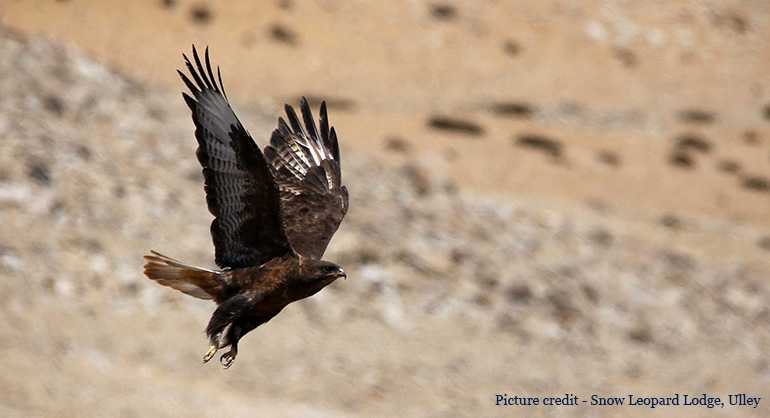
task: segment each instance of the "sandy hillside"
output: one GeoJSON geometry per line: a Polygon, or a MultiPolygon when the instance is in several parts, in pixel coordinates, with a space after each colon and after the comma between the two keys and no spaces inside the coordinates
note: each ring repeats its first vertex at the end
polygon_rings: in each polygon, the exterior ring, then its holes
{"type": "Polygon", "coordinates": [[[769,71],[770,5],[762,1],[641,2],[607,1],[482,2],[464,1],[453,2],[225,1],[108,1],[94,2],[64,1],[35,6],[14,0],[5,3],[4,20],[14,28],[74,44],[120,72],[165,88],[181,88],[174,69],[180,66],[180,55],[193,43],[210,46],[237,103],[279,103],[303,94],[332,99],[338,104],[337,121],[343,127],[348,146],[380,154],[385,139],[398,136],[420,151],[446,157],[453,180],[474,190],[570,201],[600,201],[632,213],[632,218],[693,215],[724,218],[764,226],[770,224],[767,169],[770,162],[769,71]],[[560,158],[554,159],[527,145],[526,136],[534,136],[558,143],[560,158]],[[454,117],[471,124],[471,131],[430,129],[434,117],[454,117]],[[676,147],[682,137],[696,136],[708,150],[676,147]]]}
{"type": "MultiPolygon", "coordinates": [[[[651,416],[647,409],[503,409],[494,407],[494,394],[718,393],[750,392],[770,399],[770,282],[770,87],[768,80],[770,7],[759,1],[636,3],[617,1],[511,3],[507,2],[258,2],[114,1],[34,3],[8,0],[0,11],[0,314],[0,415],[9,417],[258,416],[436,416],[651,416]],[[303,94],[330,100],[332,121],[341,134],[345,181],[351,190],[351,210],[326,255],[345,266],[350,278],[297,305],[245,338],[235,365],[228,372],[199,362],[207,343],[201,330],[214,306],[158,287],[141,276],[141,257],[150,247],[195,264],[212,265],[207,214],[189,118],[174,71],[191,43],[210,46],[243,122],[263,145],[283,103],[303,94]]],[[[766,416],[770,403],[756,409],[666,410],[679,416],[766,416]]]]}

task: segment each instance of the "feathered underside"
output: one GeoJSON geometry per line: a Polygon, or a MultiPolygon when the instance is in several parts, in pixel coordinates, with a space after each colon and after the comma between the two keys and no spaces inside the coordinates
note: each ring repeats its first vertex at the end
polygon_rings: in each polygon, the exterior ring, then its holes
{"type": "Polygon", "coordinates": [[[259,265],[290,250],[288,242],[281,226],[278,190],[261,151],[235,115],[226,97],[219,70],[215,80],[207,48],[205,54],[205,70],[194,46],[193,48],[195,66],[184,56],[187,68],[193,80],[180,71],[178,73],[193,95],[183,94],[185,101],[191,110],[198,144],[197,156],[203,170],[208,208],[215,218],[211,225],[211,233],[215,248],[215,259],[218,266],[235,268],[259,265]]]}

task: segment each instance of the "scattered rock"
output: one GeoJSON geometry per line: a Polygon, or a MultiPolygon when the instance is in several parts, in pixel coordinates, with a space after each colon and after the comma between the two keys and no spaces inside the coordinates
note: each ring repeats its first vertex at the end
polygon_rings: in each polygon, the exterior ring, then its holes
{"type": "Polygon", "coordinates": [[[66,212],[66,207],[64,203],[61,199],[55,199],[52,203],[49,209],[49,213],[51,216],[51,218],[55,218],[60,217],[66,212]]]}
{"type": "Polygon", "coordinates": [[[479,293],[474,296],[473,301],[478,306],[486,308],[492,305],[492,301],[488,293],[479,293]]]}
{"type": "Polygon", "coordinates": [[[328,95],[320,95],[309,93],[302,96],[295,98],[294,102],[300,102],[301,97],[305,97],[311,105],[316,104],[320,105],[321,102],[325,102],[327,107],[329,110],[350,111],[355,110],[357,107],[356,102],[351,99],[343,97],[328,95]]]}
{"type": "Polygon", "coordinates": [[[707,140],[695,134],[685,134],[678,136],[675,140],[675,148],[679,151],[685,151],[683,152],[693,151],[703,153],[709,153],[712,149],[712,144],[707,140]]]}
{"type": "Polygon", "coordinates": [[[614,239],[611,233],[605,229],[600,227],[596,227],[588,233],[588,237],[589,241],[602,247],[607,247],[612,245],[614,239]]]}
{"type": "Polygon", "coordinates": [[[743,138],[744,142],[748,145],[756,145],[760,143],[760,139],[759,135],[756,131],[752,130],[748,130],[743,133],[743,138]]]}
{"type": "Polygon", "coordinates": [[[277,5],[280,9],[285,10],[291,10],[293,7],[293,1],[291,0],[277,0],[277,5]]]}
{"type": "Polygon", "coordinates": [[[509,302],[514,303],[524,304],[529,303],[533,295],[531,290],[529,286],[525,283],[511,285],[505,292],[506,297],[509,302]]]}
{"type": "Polygon", "coordinates": [[[652,331],[648,325],[644,324],[640,324],[629,331],[628,335],[629,339],[635,342],[642,344],[649,344],[653,342],[653,336],[652,331]]]}
{"type": "Polygon", "coordinates": [[[403,154],[407,154],[411,151],[411,147],[410,143],[403,138],[399,136],[390,136],[385,139],[385,149],[394,152],[403,154]]]}
{"type": "Polygon", "coordinates": [[[614,167],[618,167],[621,163],[620,158],[617,153],[612,151],[602,150],[597,153],[596,156],[597,161],[609,166],[614,167]]]}
{"type": "Polygon", "coordinates": [[[50,95],[45,98],[44,102],[44,106],[46,110],[57,116],[61,116],[65,111],[65,107],[64,103],[61,98],[55,95],[50,95]]]}
{"type": "Polygon", "coordinates": [[[770,251],[770,236],[763,236],[757,241],[757,245],[762,249],[766,251],[770,251]]]}
{"type": "Polygon", "coordinates": [[[583,284],[581,287],[584,295],[589,302],[596,304],[599,302],[600,296],[598,290],[593,286],[589,284],[583,284]]]}
{"type": "Polygon", "coordinates": [[[499,280],[495,277],[491,275],[482,275],[479,279],[479,284],[483,287],[489,289],[494,289],[498,287],[500,283],[499,280]]]}
{"type": "Polygon", "coordinates": [[[435,3],[430,5],[430,12],[433,17],[438,20],[452,20],[456,18],[458,14],[456,9],[453,5],[442,3],[435,3]]]}
{"type": "Polygon", "coordinates": [[[746,18],[734,10],[729,10],[722,12],[717,12],[713,14],[713,21],[716,26],[727,28],[737,34],[742,35],[746,33],[750,30],[750,25],[746,18]]]}
{"type": "Polygon", "coordinates": [[[755,191],[761,192],[765,192],[770,190],[770,181],[766,177],[753,175],[750,175],[743,178],[742,184],[744,188],[755,191]]]}
{"type": "Polygon", "coordinates": [[[689,153],[677,150],[671,153],[669,157],[669,163],[675,167],[691,169],[695,167],[695,161],[689,153]]]}
{"type": "Polygon", "coordinates": [[[289,45],[296,45],[298,42],[296,33],[290,28],[280,23],[274,23],[269,26],[268,31],[270,36],[274,41],[283,43],[289,45]]]}
{"type": "Polygon", "coordinates": [[[213,19],[213,13],[207,4],[201,3],[192,6],[190,10],[190,16],[193,23],[200,25],[205,25],[210,23],[213,19]]]}
{"type": "Polygon", "coordinates": [[[691,255],[672,249],[664,249],[659,252],[660,257],[668,269],[678,271],[692,271],[696,266],[696,262],[691,255]]]}
{"type": "Polygon", "coordinates": [[[43,186],[50,186],[51,182],[50,168],[49,168],[48,164],[41,160],[36,160],[28,163],[28,169],[27,173],[29,177],[39,184],[43,186]]]}
{"type": "Polygon", "coordinates": [[[444,116],[438,115],[440,116],[431,116],[428,121],[428,126],[434,129],[453,132],[470,136],[480,136],[484,134],[484,129],[477,123],[467,120],[454,117],[444,116]]]}
{"type": "Polygon", "coordinates": [[[740,173],[741,167],[739,163],[733,160],[726,159],[724,160],[720,160],[717,165],[718,170],[726,173],[733,174],[740,173]]]}
{"type": "Polygon", "coordinates": [[[494,102],[489,107],[491,113],[501,116],[529,119],[535,111],[531,105],[524,102],[494,102]]]}
{"type": "Polygon", "coordinates": [[[136,282],[128,282],[130,283],[125,283],[121,285],[121,291],[130,297],[134,297],[138,294],[140,290],[140,285],[136,282]]]}
{"type": "Polygon", "coordinates": [[[112,190],[112,192],[113,196],[119,199],[125,197],[126,193],[126,191],[125,186],[121,185],[115,185],[112,190]]]}
{"type": "Polygon", "coordinates": [[[678,119],[684,123],[699,124],[709,124],[713,123],[716,119],[716,115],[712,112],[700,109],[686,109],[678,112],[678,119]]]}
{"type": "Polygon", "coordinates": [[[470,253],[460,248],[453,248],[450,252],[450,260],[456,265],[461,265],[471,257],[470,253]]]}
{"type": "Polygon", "coordinates": [[[451,179],[447,179],[443,184],[442,187],[445,193],[450,196],[455,195],[458,193],[459,189],[457,182],[451,179]]]}
{"type": "Polygon", "coordinates": [[[162,0],[159,2],[161,6],[167,9],[173,9],[177,5],[177,1],[175,0],[162,0]]]}
{"type": "Polygon", "coordinates": [[[153,106],[149,108],[147,113],[149,117],[157,121],[161,122],[165,121],[166,117],[166,113],[164,109],[158,106],[153,106]]]}
{"type": "Polygon", "coordinates": [[[515,144],[519,146],[529,148],[540,151],[556,159],[561,158],[562,156],[562,144],[558,141],[539,134],[520,134],[516,140],[515,144]]]}
{"type": "Polygon", "coordinates": [[[614,51],[615,58],[619,60],[626,68],[632,68],[637,66],[638,62],[637,56],[635,52],[629,49],[625,48],[616,48],[614,51]]]}
{"type": "Polygon", "coordinates": [[[45,276],[47,277],[42,278],[40,283],[42,288],[47,292],[52,294],[53,292],[54,294],[55,283],[54,279],[49,276],[45,276]]]}
{"type": "Polygon", "coordinates": [[[378,263],[382,261],[382,257],[380,252],[375,249],[371,247],[365,246],[361,246],[356,249],[355,253],[355,257],[352,261],[362,265],[378,263]]]}
{"type": "Polygon", "coordinates": [[[673,214],[664,214],[660,219],[660,224],[665,227],[669,229],[676,230],[682,229],[683,225],[683,221],[677,216],[673,214]]]}
{"type": "Polygon", "coordinates": [[[580,312],[572,300],[568,291],[560,290],[555,290],[548,294],[547,299],[553,310],[556,317],[562,325],[569,325],[575,321],[579,315],[580,312]]]}
{"type": "Polygon", "coordinates": [[[502,48],[505,53],[510,56],[516,56],[520,53],[522,48],[519,43],[511,39],[503,41],[502,48]]]}

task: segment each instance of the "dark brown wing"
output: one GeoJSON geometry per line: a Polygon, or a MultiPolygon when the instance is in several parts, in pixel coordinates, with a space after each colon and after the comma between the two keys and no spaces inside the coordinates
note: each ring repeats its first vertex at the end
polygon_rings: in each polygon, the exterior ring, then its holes
{"type": "Polygon", "coordinates": [[[208,208],[215,218],[211,225],[211,233],[215,248],[215,259],[218,266],[235,268],[259,265],[290,250],[288,241],[280,226],[280,209],[277,190],[264,157],[259,148],[239,121],[230,106],[223,87],[220,72],[217,68],[218,86],[212,71],[207,48],[205,54],[205,71],[196,50],[193,46],[194,67],[187,57],[183,55],[194,84],[183,72],[177,71],[194,97],[183,92],[183,97],[190,108],[196,129],[195,134],[198,144],[197,157],[203,168],[208,208]]]}
{"type": "Polygon", "coordinates": [[[285,109],[291,126],[287,125],[283,119],[279,117],[279,127],[272,133],[271,144],[265,148],[265,155],[271,166],[274,178],[279,187],[282,225],[288,239],[295,252],[306,257],[320,259],[348,209],[348,193],[346,187],[341,184],[341,172],[338,143],[334,127],[330,130],[325,103],[320,104],[320,132],[316,127],[308,102],[304,97],[301,101],[301,111],[304,122],[304,127],[291,106],[286,105],[285,109]]]}

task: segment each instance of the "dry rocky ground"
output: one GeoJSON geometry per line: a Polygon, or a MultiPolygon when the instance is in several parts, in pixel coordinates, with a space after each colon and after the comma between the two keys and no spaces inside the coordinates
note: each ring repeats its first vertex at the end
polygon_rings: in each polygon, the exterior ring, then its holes
{"type": "MultiPolygon", "coordinates": [[[[767,190],[756,149],[764,145],[760,127],[741,137],[741,145],[715,144],[695,134],[676,135],[670,144],[653,146],[650,153],[674,180],[660,180],[664,191],[684,182],[699,191],[685,193],[678,212],[641,210],[611,204],[612,193],[592,200],[565,190],[563,196],[505,193],[471,179],[485,161],[479,155],[498,146],[477,138],[497,129],[441,115],[427,118],[427,145],[415,140],[423,129],[403,119],[406,138],[386,134],[369,143],[345,142],[345,120],[375,118],[365,109],[346,114],[344,101],[331,116],[342,134],[344,179],[351,191],[351,209],[326,256],[344,265],[349,275],[315,297],[292,306],[244,339],[240,356],[231,370],[198,363],[207,346],[202,330],[214,306],[156,286],[141,276],[142,255],[151,248],[195,264],[212,265],[208,223],[191,125],[176,88],[164,88],[106,66],[74,47],[0,26],[0,315],[0,417],[348,416],[451,417],[462,416],[651,416],[647,409],[503,409],[494,407],[494,393],[575,394],[756,393],[770,403],[770,285],[767,190]],[[726,191],[700,182],[735,175],[748,190],[726,191]],[[728,196],[729,204],[696,204],[701,194],[728,196]],[[440,145],[439,138],[468,138],[455,148],[440,145]],[[697,171],[698,162],[713,160],[720,170],[697,171]],[[746,176],[740,162],[755,169],[746,176]]],[[[593,172],[622,165],[630,179],[644,162],[580,142],[567,146],[544,133],[521,129],[507,149],[541,162],[527,169],[553,180],[562,171],[593,172]],[[598,154],[598,166],[580,166],[598,154]]],[[[237,106],[242,119],[258,141],[271,130],[281,103],[266,96],[237,106]]],[[[769,403],[758,409],[668,410],[667,416],[767,416],[769,403]]],[[[548,118],[568,117],[509,103],[495,108],[506,115],[537,114],[534,121],[558,132],[548,118]]],[[[699,127],[715,116],[697,109],[679,116],[699,127]]],[[[299,36],[281,26],[270,29],[272,37],[290,45],[299,36]]],[[[525,186],[513,181],[514,190],[557,189],[543,182],[525,186]]],[[[647,151],[638,141],[624,139],[622,152],[647,151]]],[[[432,15],[450,21],[457,11],[432,8],[432,15]]],[[[605,119],[577,112],[581,127],[605,119]]],[[[623,62],[633,62],[632,54],[619,52],[623,62]]],[[[418,109],[424,98],[415,96],[410,103],[418,109]]],[[[623,187],[606,180],[611,193],[623,187]]],[[[642,175],[649,189],[658,185],[642,175]]]]}

